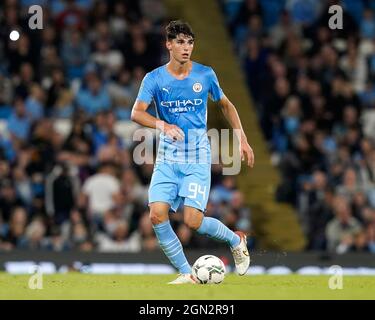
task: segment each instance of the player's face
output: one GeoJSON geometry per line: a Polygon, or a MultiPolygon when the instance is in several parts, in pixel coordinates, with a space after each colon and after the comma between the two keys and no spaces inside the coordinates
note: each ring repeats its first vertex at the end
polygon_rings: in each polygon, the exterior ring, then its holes
{"type": "Polygon", "coordinates": [[[192,37],[184,35],[185,34],[179,34],[176,38],[170,41],[167,41],[167,47],[170,52],[172,57],[176,60],[181,63],[184,63],[189,61],[193,50],[194,44],[194,40],[192,37]]]}

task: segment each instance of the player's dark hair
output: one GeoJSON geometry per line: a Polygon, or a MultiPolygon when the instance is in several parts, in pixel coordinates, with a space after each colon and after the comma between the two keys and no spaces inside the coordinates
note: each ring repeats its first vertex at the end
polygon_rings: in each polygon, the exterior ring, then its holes
{"type": "Polygon", "coordinates": [[[166,30],[166,37],[168,41],[175,39],[176,39],[179,34],[183,34],[183,35],[191,37],[194,39],[195,37],[192,29],[190,25],[186,22],[179,20],[174,20],[176,21],[172,21],[167,25],[166,30]]]}

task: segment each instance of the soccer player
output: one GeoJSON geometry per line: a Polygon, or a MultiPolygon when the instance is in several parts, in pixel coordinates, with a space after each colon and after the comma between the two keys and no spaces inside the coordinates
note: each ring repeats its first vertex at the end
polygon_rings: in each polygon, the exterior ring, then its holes
{"type": "Polygon", "coordinates": [[[150,216],[159,244],[172,264],[179,272],[178,278],[168,284],[196,283],[191,273],[191,267],[186,258],[182,246],[169,221],[169,210],[176,211],[182,201],[184,206],[184,224],[201,234],[217,240],[226,242],[231,249],[238,275],[244,275],[249,267],[250,261],[245,234],[241,232],[234,232],[217,219],[204,216],[209,194],[211,175],[211,161],[210,146],[207,134],[207,101],[208,97],[219,104],[224,115],[236,133],[239,140],[241,159],[247,158],[247,164],[252,168],[254,164],[254,153],[248,143],[237,112],[234,106],[223,93],[215,73],[211,67],[194,62],[190,60],[194,45],[194,34],[189,24],[181,21],[171,21],[166,28],[166,46],[170,54],[169,62],[146,74],[140,87],[138,95],[132,110],[131,119],[143,126],[160,130],[160,143],[149,190],[149,198],[150,216]],[[157,118],[151,115],[146,111],[153,100],[156,104],[157,118]]]}

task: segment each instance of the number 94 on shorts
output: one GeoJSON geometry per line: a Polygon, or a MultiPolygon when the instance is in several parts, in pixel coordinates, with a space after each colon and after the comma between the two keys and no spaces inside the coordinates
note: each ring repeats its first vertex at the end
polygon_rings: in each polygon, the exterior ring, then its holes
{"type": "Polygon", "coordinates": [[[181,204],[182,204],[196,208],[204,212],[207,204],[211,180],[211,164],[192,163],[157,162],[155,165],[149,189],[149,203],[158,202],[167,202],[175,212],[181,204]]]}

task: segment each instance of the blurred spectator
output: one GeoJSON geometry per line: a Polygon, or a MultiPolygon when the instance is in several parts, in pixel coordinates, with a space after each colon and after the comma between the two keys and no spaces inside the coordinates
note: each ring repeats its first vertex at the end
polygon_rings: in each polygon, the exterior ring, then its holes
{"type": "Polygon", "coordinates": [[[103,222],[103,216],[106,211],[113,209],[116,205],[116,200],[118,199],[120,190],[120,184],[116,176],[116,168],[110,163],[102,163],[99,167],[97,173],[88,178],[85,182],[82,188],[81,198],[80,202],[81,206],[87,205],[90,217],[92,217],[97,225],[101,225],[103,222]]]}
{"type": "Polygon", "coordinates": [[[307,248],[311,250],[326,250],[326,238],[325,236],[327,223],[333,219],[334,215],[333,209],[334,199],[334,194],[333,189],[327,188],[323,191],[324,193],[313,202],[311,202],[306,214],[308,220],[305,222],[304,227],[308,229],[306,231],[308,238],[308,244],[307,248]]]}
{"type": "Polygon", "coordinates": [[[366,80],[368,76],[368,69],[366,64],[366,60],[365,56],[358,51],[359,49],[357,44],[354,39],[350,39],[347,44],[347,53],[340,58],[339,63],[340,67],[345,73],[347,78],[350,79],[352,85],[354,89],[357,93],[362,93],[365,89],[366,80]]]}
{"type": "Polygon", "coordinates": [[[69,250],[69,246],[67,242],[63,237],[60,227],[53,226],[49,237],[45,239],[46,242],[44,246],[45,249],[51,251],[57,251],[57,252],[69,250]]]}
{"type": "Polygon", "coordinates": [[[358,252],[368,252],[370,248],[369,249],[369,245],[367,241],[367,236],[365,232],[361,231],[355,235],[353,240],[353,244],[350,249],[351,251],[358,252]]]}
{"type": "Polygon", "coordinates": [[[98,39],[95,45],[96,49],[91,56],[91,60],[101,67],[103,73],[106,78],[108,78],[117,72],[117,70],[121,69],[124,63],[122,54],[119,50],[115,50],[110,48],[110,44],[108,39],[98,39]]]}
{"type": "Polygon", "coordinates": [[[119,1],[115,3],[114,8],[114,14],[111,20],[110,21],[110,29],[116,41],[119,42],[123,35],[127,32],[129,27],[129,23],[127,17],[128,11],[127,7],[125,3],[121,1],[119,1]]]}
{"type": "Polygon", "coordinates": [[[147,189],[146,187],[142,185],[136,175],[134,170],[130,169],[125,169],[122,174],[122,191],[124,195],[130,203],[138,203],[142,205],[146,206],[148,202],[147,189]]]}
{"type": "Polygon", "coordinates": [[[25,232],[27,224],[27,214],[24,208],[20,207],[14,207],[11,213],[8,225],[8,227],[0,239],[0,248],[4,250],[10,250],[16,247],[20,248],[25,247],[27,241],[25,236],[25,232]]]}
{"type": "Polygon", "coordinates": [[[34,195],[33,194],[32,183],[30,178],[27,174],[26,170],[20,166],[13,168],[13,179],[16,192],[22,202],[28,206],[30,206],[34,195]]]}
{"type": "Polygon", "coordinates": [[[152,251],[160,249],[159,248],[159,244],[154,233],[150,219],[148,213],[142,216],[139,222],[139,234],[141,235],[142,243],[142,250],[148,251],[152,251]]]}
{"type": "Polygon", "coordinates": [[[107,21],[108,17],[108,13],[109,8],[108,7],[108,3],[101,1],[95,1],[90,9],[88,20],[90,25],[95,25],[100,21],[107,21]]]}
{"type": "Polygon", "coordinates": [[[370,252],[373,253],[375,253],[375,224],[374,222],[368,226],[367,231],[368,244],[370,252]]]}
{"type": "Polygon", "coordinates": [[[69,248],[79,250],[86,251],[90,251],[94,248],[91,238],[87,225],[88,223],[84,216],[84,213],[74,208],[70,213],[70,217],[69,221],[65,221],[61,227],[61,237],[60,242],[68,244],[69,248]]]}
{"type": "Polygon", "coordinates": [[[107,145],[111,146],[114,148],[120,148],[122,145],[122,143],[114,131],[115,119],[113,112],[100,112],[96,114],[94,124],[92,128],[92,132],[93,150],[95,154],[99,156],[99,161],[110,161],[108,160],[116,161],[112,156],[107,160],[101,159],[99,153],[102,147],[104,147],[107,145]]]}
{"type": "Polygon", "coordinates": [[[252,37],[247,40],[247,51],[245,54],[244,66],[246,73],[247,77],[247,81],[254,99],[259,100],[262,91],[262,84],[266,76],[264,71],[267,59],[267,50],[264,49],[259,42],[259,40],[253,37],[252,37]]]}
{"type": "Polygon", "coordinates": [[[60,137],[53,126],[53,123],[48,118],[44,118],[39,121],[35,123],[30,140],[31,146],[29,149],[31,156],[30,161],[27,168],[29,174],[31,175],[34,173],[39,173],[43,175],[51,170],[55,159],[55,149],[60,143],[60,137]]]}
{"type": "Polygon", "coordinates": [[[133,237],[129,236],[129,227],[127,221],[121,220],[116,223],[111,237],[105,234],[99,234],[97,239],[98,243],[98,250],[101,252],[132,252],[139,251],[137,240],[133,237]]]}
{"type": "Polygon", "coordinates": [[[8,118],[11,112],[11,107],[10,107],[12,103],[13,91],[14,90],[12,81],[7,77],[3,73],[3,72],[0,67],[0,118],[8,118]]]}
{"type": "Polygon", "coordinates": [[[86,84],[88,86],[81,87],[76,97],[76,101],[79,107],[87,114],[92,116],[99,112],[104,110],[108,110],[111,106],[111,101],[106,87],[96,72],[89,71],[85,76],[86,84]]]}
{"type": "Polygon", "coordinates": [[[74,0],[66,0],[63,5],[63,10],[60,11],[56,18],[56,24],[59,31],[63,30],[65,28],[69,27],[73,29],[76,29],[81,30],[85,27],[86,23],[85,22],[84,11],[80,8],[78,6],[75,2],[74,0]]]}
{"type": "Polygon", "coordinates": [[[30,44],[30,40],[27,34],[23,33],[20,37],[18,41],[13,42],[8,53],[9,65],[9,71],[12,73],[17,73],[21,65],[25,63],[28,63],[35,67],[38,65],[37,60],[37,53],[33,49],[33,48],[30,44]]]}
{"type": "Polygon", "coordinates": [[[89,57],[89,53],[90,51],[89,46],[85,39],[82,39],[82,34],[78,30],[74,30],[72,33],[67,35],[62,45],[61,52],[61,56],[65,67],[67,71],[68,78],[70,79],[82,77],[84,71],[84,67],[89,57]]]}
{"type": "Polygon", "coordinates": [[[271,138],[273,133],[273,129],[280,124],[280,109],[285,103],[291,90],[289,82],[286,78],[281,77],[276,80],[274,89],[269,96],[270,97],[266,105],[267,114],[263,114],[264,118],[262,119],[263,123],[263,127],[265,131],[267,138],[271,138]]]}
{"type": "MultiPolygon", "coordinates": [[[[59,54],[59,50],[60,34],[57,33],[55,26],[45,23],[42,32],[40,40],[41,41],[40,48],[40,54],[41,58],[40,67],[40,77],[44,83],[49,82],[50,80],[51,74],[54,68],[62,68],[63,66],[62,60],[59,54]]],[[[48,19],[48,15],[43,18],[46,20],[48,19]]]]}
{"type": "Polygon", "coordinates": [[[25,104],[26,110],[30,119],[33,121],[42,118],[44,115],[44,93],[42,89],[39,85],[35,84],[31,86],[30,90],[30,94],[28,98],[26,99],[25,104]]]}
{"type": "Polygon", "coordinates": [[[71,131],[65,140],[62,146],[62,149],[58,156],[58,160],[62,162],[66,161],[70,164],[78,167],[81,169],[89,164],[90,157],[92,146],[92,142],[88,132],[87,127],[83,120],[78,117],[77,116],[74,122],[73,120],[71,131]]]}
{"type": "MultiPolygon", "coordinates": [[[[234,191],[231,200],[230,205],[236,217],[236,221],[235,230],[239,230],[244,232],[247,234],[251,233],[252,229],[251,220],[251,213],[250,208],[245,206],[244,203],[244,196],[242,192],[240,191],[234,191]]],[[[248,242],[250,242],[250,238],[249,236],[248,242]]]]}
{"type": "Polygon", "coordinates": [[[76,249],[83,251],[91,251],[93,248],[93,244],[90,240],[89,232],[87,227],[82,223],[77,223],[72,225],[70,240],[71,248],[76,249]]]}
{"type": "Polygon", "coordinates": [[[153,58],[151,55],[151,52],[148,47],[148,44],[144,36],[137,36],[130,41],[132,41],[128,51],[125,52],[127,52],[126,57],[127,64],[132,68],[134,68],[140,66],[144,67],[148,71],[152,69],[151,65],[153,58]]]}
{"type": "Polygon", "coordinates": [[[53,106],[54,109],[52,115],[57,118],[64,118],[69,119],[73,116],[74,112],[74,105],[73,107],[74,96],[72,92],[66,89],[67,90],[62,90],[60,91],[55,103],[53,106]]]}
{"type": "Polygon", "coordinates": [[[351,210],[347,199],[341,196],[337,196],[334,200],[334,204],[335,218],[328,223],[326,228],[327,246],[328,250],[341,254],[347,252],[354,243],[355,239],[361,231],[362,227],[358,220],[352,216],[351,210]]]}
{"type": "Polygon", "coordinates": [[[40,78],[42,79],[43,83],[47,83],[48,84],[51,80],[52,74],[54,70],[58,68],[62,68],[62,61],[59,57],[58,55],[57,48],[54,46],[50,46],[46,48],[45,48],[43,52],[42,57],[43,61],[40,70],[40,78]]]}
{"type": "Polygon", "coordinates": [[[131,85],[131,75],[130,71],[125,69],[121,69],[118,74],[116,81],[112,81],[108,86],[108,92],[111,98],[117,119],[120,120],[130,120],[131,109],[136,97],[134,96],[134,92],[131,85]]]}
{"type": "Polygon", "coordinates": [[[288,0],[286,7],[288,9],[295,24],[300,24],[306,27],[313,23],[317,18],[320,12],[321,3],[313,0],[288,0]]]}
{"type": "Polygon", "coordinates": [[[375,19],[373,10],[369,8],[367,8],[363,11],[363,15],[362,20],[360,26],[361,37],[372,40],[375,38],[375,19]]]}
{"type": "Polygon", "coordinates": [[[359,192],[364,191],[359,184],[356,171],[352,168],[349,168],[345,170],[343,179],[343,183],[337,187],[336,193],[343,196],[350,201],[352,200],[355,194],[359,192]]]}
{"type": "Polygon", "coordinates": [[[73,208],[76,204],[76,196],[79,192],[79,181],[76,174],[73,170],[69,170],[69,167],[65,164],[56,166],[46,178],[46,193],[45,191],[46,198],[45,200],[47,213],[53,218],[55,224],[60,225],[69,219],[70,213],[73,208]]]}
{"type": "Polygon", "coordinates": [[[45,247],[47,238],[45,238],[46,232],[46,228],[44,223],[42,219],[40,218],[34,218],[28,225],[25,231],[26,242],[25,246],[29,249],[35,250],[36,249],[41,249],[45,247]]]}
{"type": "Polygon", "coordinates": [[[1,219],[2,221],[7,223],[10,219],[11,215],[15,208],[21,207],[24,204],[20,197],[18,197],[17,193],[12,181],[8,179],[2,179],[1,183],[0,196],[0,205],[1,219]]]}
{"type": "Polygon", "coordinates": [[[55,106],[57,101],[61,94],[63,90],[68,90],[66,80],[64,76],[63,70],[57,68],[52,71],[51,78],[51,83],[48,90],[47,97],[46,106],[49,111],[53,106],[55,106]]]}
{"type": "Polygon", "coordinates": [[[221,184],[214,186],[210,194],[210,200],[215,204],[219,204],[217,203],[224,202],[228,203],[231,201],[235,187],[235,180],[233,176],[228,175],[223,177],[221,184]]]}
{"type": "Polygon", "coordinates": [[[23,98],[24,99],[26,99],[29,94],[31,86],[36,79],[35,73],[34,72],[34,68],[32,64],[25,62],[27,63],[22,63],[20,67],[20,70],[15,79],[15,96],[19,96],[23,98]]]}
{"type": "Polygon", "coordinates": [[[301,34],[301,26],[298,24],[294,24],[288,11],[284,10],[281,14],[279,23],[270,29],[270,37],[272,42],[272,46],[275,48],[279,48],[288,35],[292,33],[297,35],[300,36],[301,34]]]}
{"type": "Polygon", "coordinates": [[[231,29],[233,33],[237,32],[238,28],[242,27],[246,27],[246,25],[249,19],[250,18],[255,15],[260,16],[262,16],[262,6],[261,6],[259,1],[257,0],[246,0],[242,2],[242,3],[235,18],[234,18],[232,22],[231,29]]]}
{"type": "Polygon", "coordinates": [[[27,114],[24,101],[21,97],[16,97],[14,104],[14,110],[8,121],[8,129],[14,139],[22,141],[25,141],[28,137],[31,124],[31,121],[27,114]]]}

